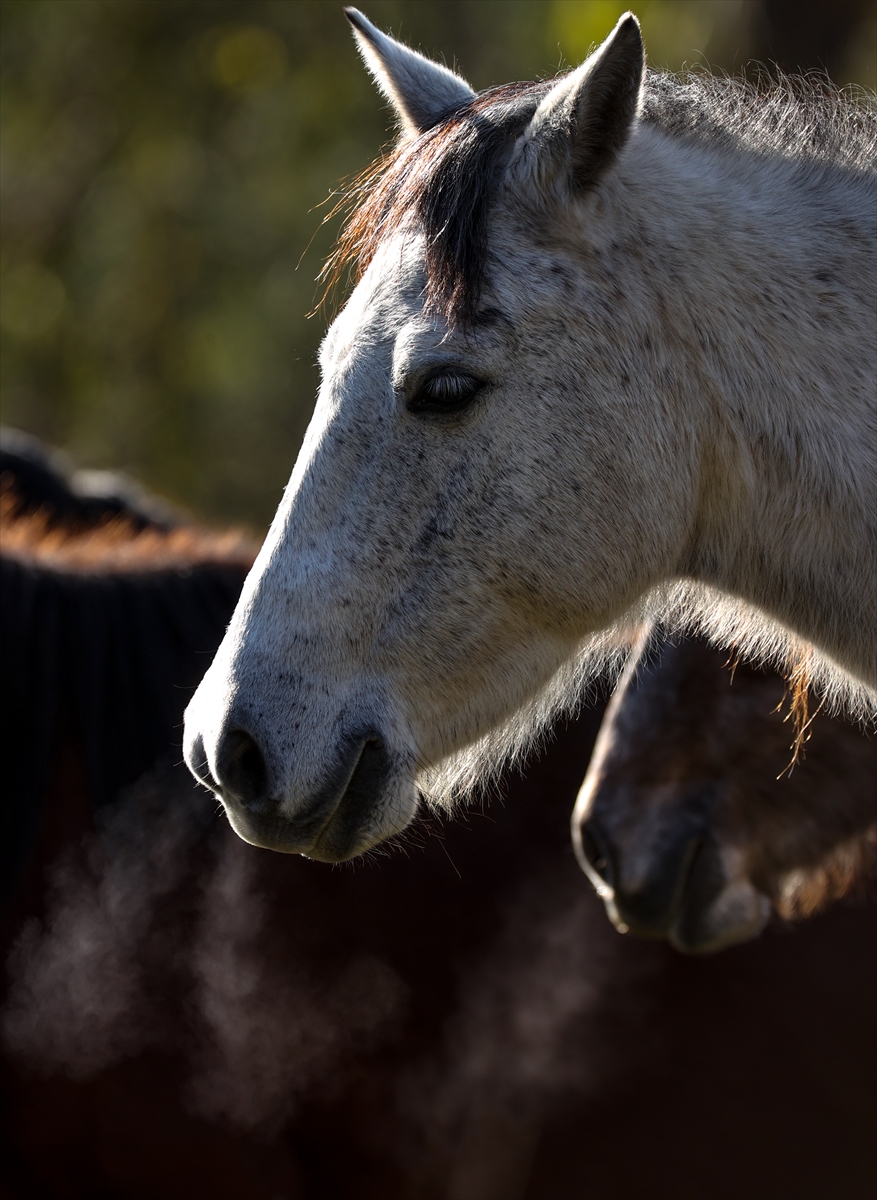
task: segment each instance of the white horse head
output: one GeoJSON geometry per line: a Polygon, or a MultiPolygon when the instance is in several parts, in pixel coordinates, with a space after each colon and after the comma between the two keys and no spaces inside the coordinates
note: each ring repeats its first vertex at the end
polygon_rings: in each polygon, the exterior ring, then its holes
{"type": "Polygon", "coordinates": [[[874,684],[874,628],[861,615],[876,563],[860,554],[868,523],[871,319],[866,266],[853,260],[872,219],[873,181],[862,167],[873,132],[840,110],[833,115],[833,153],[803,142],[770,116],[753,138],[732,85],[686,84],[646,75],[639,25],[629,13],[585,64],[556,82],[512,85],[476,96],[462,79],[378,32],[359,12],[347,10],[364,58],[402,119],[401,143],[349,225],[345,245],[363,267],[358,285],[323,342],[319,402],[289,485],[223,644],[186,714],[186,761],[221,798],[238,833],[257,844],[335,861],[361,852],[409,823],[421,794],[442,801],[480,764],[516,750],[563,701],[575,700],[586,658],[602,660],[630,620],[668,600],[674,580],[698,581],[674,593],[680,609],[724,589],[750,607],[719,607],[722,630],[782,646],[780,627],[816,643],[830,661],[867,684],[874,684]],[[825,328],[812,328],[812,274],[822,268],[825,328]],[[830,555],[832,576],[820,592],[811,574],[830,555]],[[835,243],[817,223],[827,204],[835,216],[835,243]],[[840,453],[850,470],[844,482],[830,472],[840,453]],[[774,623],[755,622],[753,604],[774,623]]]}

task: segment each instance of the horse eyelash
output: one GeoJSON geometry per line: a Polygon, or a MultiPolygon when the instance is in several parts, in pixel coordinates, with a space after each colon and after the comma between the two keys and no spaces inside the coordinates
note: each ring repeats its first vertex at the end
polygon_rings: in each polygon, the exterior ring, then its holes
{"type": "Polygon", "coordinates": [[[460,373],[443,372],[432,376],[425,380],[413,398],[411,408],[427,407],[431,404],[441,405],[444,403],[451,407],[457,404],[461,405],[473,397],[481,388],[482,382],[471,375],[460,373]]]}
{"type": "Polygon", "coordinates": [[[449,395],[456,397],[461,397],[474,389],[470,386],[476,382],[470,377],[453,375],[440,375],[427,381],[423,390],[431,389],[435,384],[435,389],[440,395],[443,390],[449,395]]]}

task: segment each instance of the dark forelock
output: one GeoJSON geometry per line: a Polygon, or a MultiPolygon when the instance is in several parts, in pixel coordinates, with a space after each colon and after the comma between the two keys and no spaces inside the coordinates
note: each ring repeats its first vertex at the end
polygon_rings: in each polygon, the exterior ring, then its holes
{"type": "Polygon", "coordinates": [[[512,83],[480,95],[416,138],[404,141],[391,155],[377,163],[358,180],[350,196],[357,205],[326,268],[332,282],[346,266],[353,265],[359,278],[371,261],[382,240],[406,226],[424,234],[427,277],[425,296],[427,308],[454,322],[474,320],[485,269],[487,217],[504,153],[514,138],[525,128],[550,83],[512,83]]]}

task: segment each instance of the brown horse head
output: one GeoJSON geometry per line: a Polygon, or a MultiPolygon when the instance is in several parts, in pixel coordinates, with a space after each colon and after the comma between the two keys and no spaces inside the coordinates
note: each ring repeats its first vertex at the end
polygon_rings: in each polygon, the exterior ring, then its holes
{"type": "Polygon", "coordinates": [[[659,645],[647,635],[610,704],[573,816],[573,836],[580,862],[603,898],[612,921],[621,931],[668,938],[678,949],[697,952],[715,950],[758,935],[774,911],[786,919],[808,915],[844,893],[874,865],[877,824],[877,757],[873,738],[847,722],[817,713],[807,729],[809,737],[799,760],[790,766],[792,733],[782,714],[786,686],[779,675],[744,664],[728,669],[728,655],[696,637],[659,645]]]}

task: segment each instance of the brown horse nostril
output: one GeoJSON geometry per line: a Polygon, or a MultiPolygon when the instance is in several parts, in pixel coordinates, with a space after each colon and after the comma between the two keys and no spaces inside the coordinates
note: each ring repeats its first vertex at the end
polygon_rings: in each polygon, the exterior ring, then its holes
{"type": "Polygon", "coordinates": [[[224,735],[217,757],[217,772],[220,786],[230,797],[249,808],[258,807],[268,799],[268,772],[264,757],[255,740],[245,730],[231,729],[224,735]]]}
{"type": "Polygon", "coordinates": [[[599,829],[591,820],[582,825],[580,830],[582,850],[588,863],[596,874],[607,883],[613,885],[611,855],[604,837],[599,829]]]}

